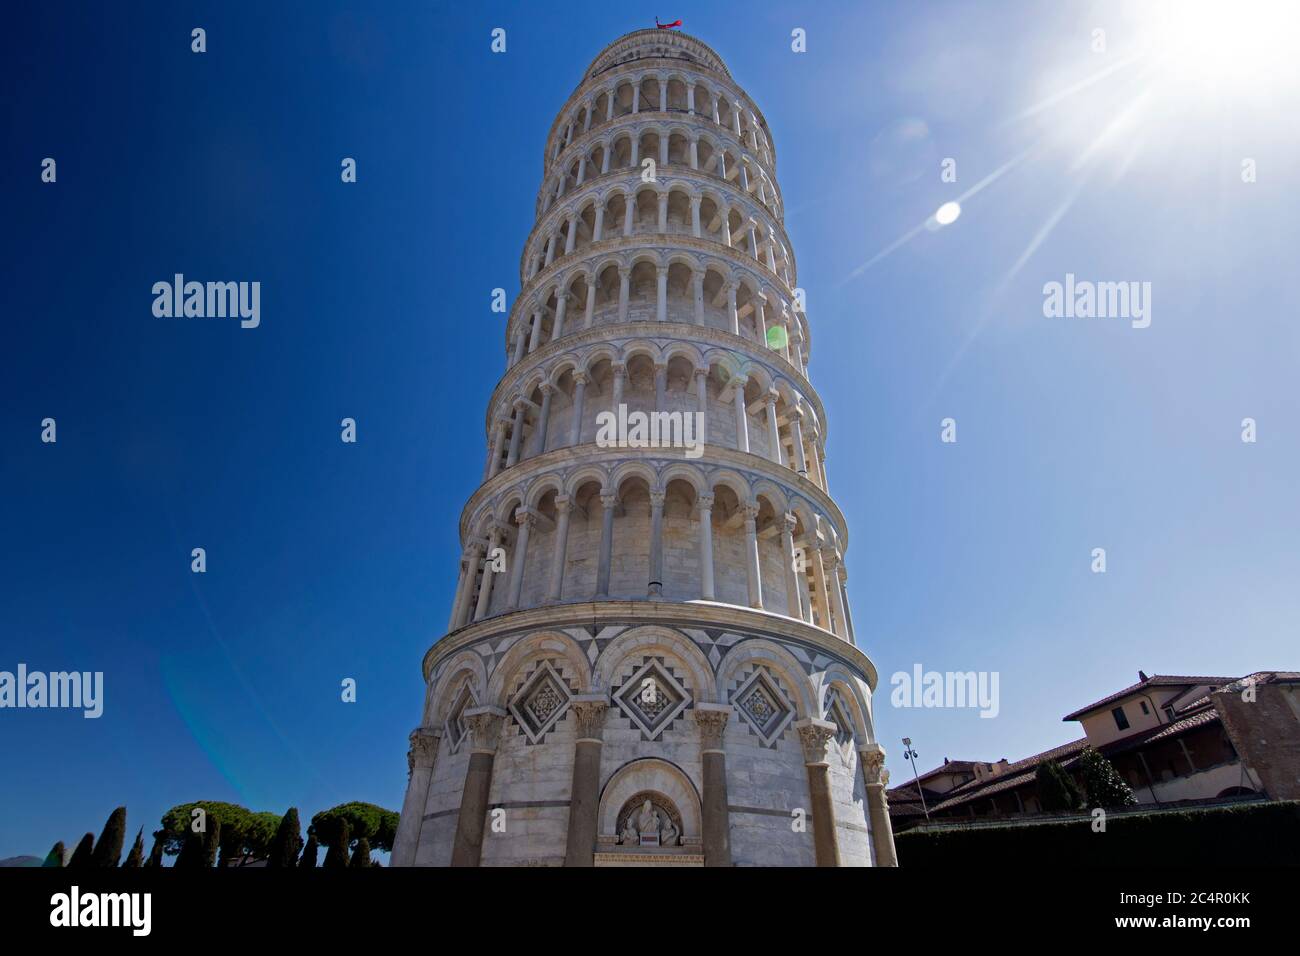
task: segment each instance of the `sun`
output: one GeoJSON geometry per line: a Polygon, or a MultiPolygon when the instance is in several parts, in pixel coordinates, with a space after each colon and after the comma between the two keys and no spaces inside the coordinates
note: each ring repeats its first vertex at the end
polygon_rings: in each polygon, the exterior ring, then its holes
{"type": "Polygon", "coordinates": [[[1196,92],[1227,96],[1243,92],[1266,96],[1287,91],[1279,87],[1295,85],[1300,76],[1297,42],[1300,32],[1300,4],[1294,0],[1184,0],[1134,5],[1135,28],[1144,57],[1154,69],[1170,79],[1197,88],[1196,92]]]}

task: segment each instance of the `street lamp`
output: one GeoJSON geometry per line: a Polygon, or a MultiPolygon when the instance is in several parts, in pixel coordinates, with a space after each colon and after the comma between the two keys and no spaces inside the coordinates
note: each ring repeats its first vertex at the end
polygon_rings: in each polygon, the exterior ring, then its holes
{"type": "Polygon", "coordinates": [[[919,774],[916,759],[919,755],[911,746],[912,742],[910,737],[905,737],[901,739],[905,748],[903,756],[907,760],[913,765],[914,777],[925,815],[928,824],[930,820],[923,792],[919,782],[919,774]]]}

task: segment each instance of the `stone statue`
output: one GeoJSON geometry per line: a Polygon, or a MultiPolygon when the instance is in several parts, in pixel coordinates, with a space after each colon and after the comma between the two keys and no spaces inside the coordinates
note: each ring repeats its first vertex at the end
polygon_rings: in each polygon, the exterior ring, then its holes
{"type": "Polygon", "coordinates": [[[659,816],[652,806],[651,802],[648,798],[643,804],[641,810],[636,818],[639,834],[659,833],[659,816]]]}
{"type": "Polygon", "coordinates": [[[674,847],[678,845],[680,834],[670,815],[665,814],[662,828],[660,832],[661,841],[661,845],[665,846],[674,847]]]}
{"type": "Polygon", "coordinates": [[[639,844],[639,833],[633,821],[633,815],[629,815],[628,819],[620,836],[621,843],[626,846],[635,846],[639,844]]]}

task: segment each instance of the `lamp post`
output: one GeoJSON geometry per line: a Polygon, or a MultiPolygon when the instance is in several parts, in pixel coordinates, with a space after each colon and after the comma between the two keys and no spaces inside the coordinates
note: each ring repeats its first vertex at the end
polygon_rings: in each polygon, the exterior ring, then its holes
{"type": "Polygon", "coordinates": [[[918,756],[917,752],[911,748],[912,741],[910,737],[905,737],[901,739],[905,748],[903,754],[904,758],[910,762],[913,767],[914,777],[925,815],[927,824],[930,822],[928,811],[923,792],[919,782],[919,775],[916,760],[918,756]]]}

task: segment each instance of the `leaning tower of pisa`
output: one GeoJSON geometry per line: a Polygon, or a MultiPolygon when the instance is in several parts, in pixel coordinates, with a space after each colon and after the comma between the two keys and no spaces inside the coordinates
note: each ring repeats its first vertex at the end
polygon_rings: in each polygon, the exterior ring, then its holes
{"type": "Polygon", "coordinates": [[[857,645],[845,591],[848,530],[826,482],[827,415],[808,377],[812,341],[776,178],[776,153],[767,122],[710,46],[672,30],[642,30],[623,36],[599,52],[562,108],[545,143],[535,222],[520,261],[521,288],[505,328],[504,371],[487,407],[484,479],[461,512],[459,578],[448,628],[424,656],[424,719],[411,736],[409,781],[393,856],[394,865],[896,865],[884,791],[888,777],[872,725],[873,664],[857,645]]]}

